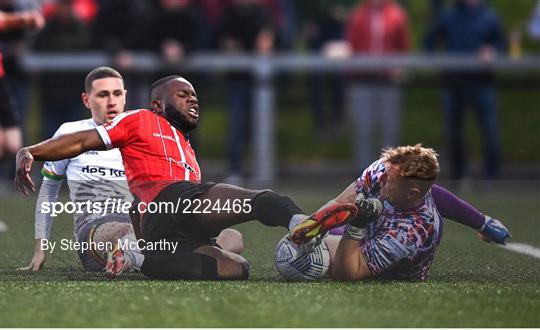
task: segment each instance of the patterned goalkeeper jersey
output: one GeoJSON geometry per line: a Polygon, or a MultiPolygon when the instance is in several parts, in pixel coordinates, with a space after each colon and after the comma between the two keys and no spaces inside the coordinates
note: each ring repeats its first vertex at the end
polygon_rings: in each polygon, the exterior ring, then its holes
{"type": "Polygon", "coordinates": [[[356,192],[372,198],[377,198],[383,201],[383,213],[377,220],[369,225],[364,240],[360,242],[362,246],[362,250],[369,269],[374,276],[382,278],[413,279],[425,279],[434,259],[435,251],[439,244],[442,233],[442,221],[430,192],[427,193],[424,202],[415,208],[407,211],[396,211],[390,202],[380,195],[381,188],[380,179],[385,170],[384,161],[378,160],[367,168],[356,182],[356,192]]]}

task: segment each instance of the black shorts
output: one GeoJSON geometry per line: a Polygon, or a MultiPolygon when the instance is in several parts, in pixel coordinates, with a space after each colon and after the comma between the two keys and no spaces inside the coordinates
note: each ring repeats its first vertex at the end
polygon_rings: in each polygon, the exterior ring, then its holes
{"type": "MultiPolygon", "coordinates": [[[[191,252],[203,245],[215,245],[215,240],[212,239],[213,234],[199,224],[193,213],[186,212],[181,207],[177,213],[172,212],[160,213],[147,213],[143,216],[141,229],[143,237],[147,242],[156,242],[162,240],[179,243],[179,248],[185,251],[191,252]]],[[[178,200],[182,201],[188,199],[192,201],[205,193],[216,184],[212,182],[202,183],[200,184],[187,181],[173,183],[163,189],[152,202],[158,203],[163,202],[176,204],[178,200]]]]}
{"type": "Polygon", "coordinates": [[[185,254],[189,254],[195,252],[199,247],[204,246],[212,246],[221,249],[223,248],[217,243],[215,238],[206,238],[204,239],[182,240],[175,240],[178,244],[175,251],[171,248],[164,249],[148,250],[142,250],[141,253],[145,255],[164,255],[175,254],[175,255],[184,253],[185,254]]]}
{"type": "Polygon", "coordinates": [[[14,98],[11,94],[6,78],[0,78],[0,127],[5,128],[13,127],[18,125],[18,115],[15,109],[15,103],[14,98]]]}

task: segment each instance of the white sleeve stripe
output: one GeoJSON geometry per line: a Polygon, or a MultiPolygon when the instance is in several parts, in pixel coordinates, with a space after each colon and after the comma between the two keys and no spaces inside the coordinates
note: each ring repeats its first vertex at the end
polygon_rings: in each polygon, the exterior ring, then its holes
{"type": "Polygon", "coordinates": [[[163,135],[162,129],[160,123],[159,117],[157,116],[156,115],[156,120],[159,130],[163,148],[165,159],[166,163],[167,161],[169,165],[169,175],[173,177],[173,173],[172,164],[168,156],[167,151],[164,140],[163,135]]]}
{"type": "Polygon", "coordinates": [[[106,147],[107,150],[113,149],[112,142],[104,126],[97,126],[96,129],[106,147]]]}
{"type": "Polygon", "coordinates": [[[111,123],[108,127],[110,129],[114,128],[117,124],[118,124],[125,118],[129,116],[137,113],[141,111],[141,109],[137,110],[134,110],[126,112],[123,113],[114,118],[111,123]]]}
{"type": "MultiPolygon", "coordinates": [[[[183,151],[181,144],[179,140],[179,137],[177,133],[176,128],[171,125],[172,126],[170,126],[172,130],[176,141],[177,147],[179,151],[181,158],[181,160],[183,164],[187,164],[184,152],[183,151]]],[[[190,174],[188,169],[186,168],[184,168],[185,173],[184,174],[184,180],[189,181],[189,176],[190,174]]]]}

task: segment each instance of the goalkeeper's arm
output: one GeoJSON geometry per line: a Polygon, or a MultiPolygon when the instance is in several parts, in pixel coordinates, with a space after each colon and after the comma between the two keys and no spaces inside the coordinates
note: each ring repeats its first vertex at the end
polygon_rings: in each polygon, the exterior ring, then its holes
{"type": "Polygon", "coordinates": [[[511,238],[511,234],[508,230],[500,221],[483,214],[471,205],[444,188],[437,185],[433,185],[431,192],[436,205],[442,217],[461,223],[474,229],[478,230],[480,238],[486,241],[493,241],[500,244],[504,244],[507,238],[511,238]]]}

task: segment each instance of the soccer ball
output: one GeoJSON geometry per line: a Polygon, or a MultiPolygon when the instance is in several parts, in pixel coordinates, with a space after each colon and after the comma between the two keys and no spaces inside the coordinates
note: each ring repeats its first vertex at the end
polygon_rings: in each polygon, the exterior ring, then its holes
{"type": "Polygon", "coordinates": [[[278,272],[284,279],[292,281],[298,281],[315,280],[323,277],[328,270],[330,262],[330,253],[328,247],[323,240],[308,251],[304,251],[296,244],[291,241],[287,235],[281,239],[277,245],[275,255],[275,265],[278,272]]]}

